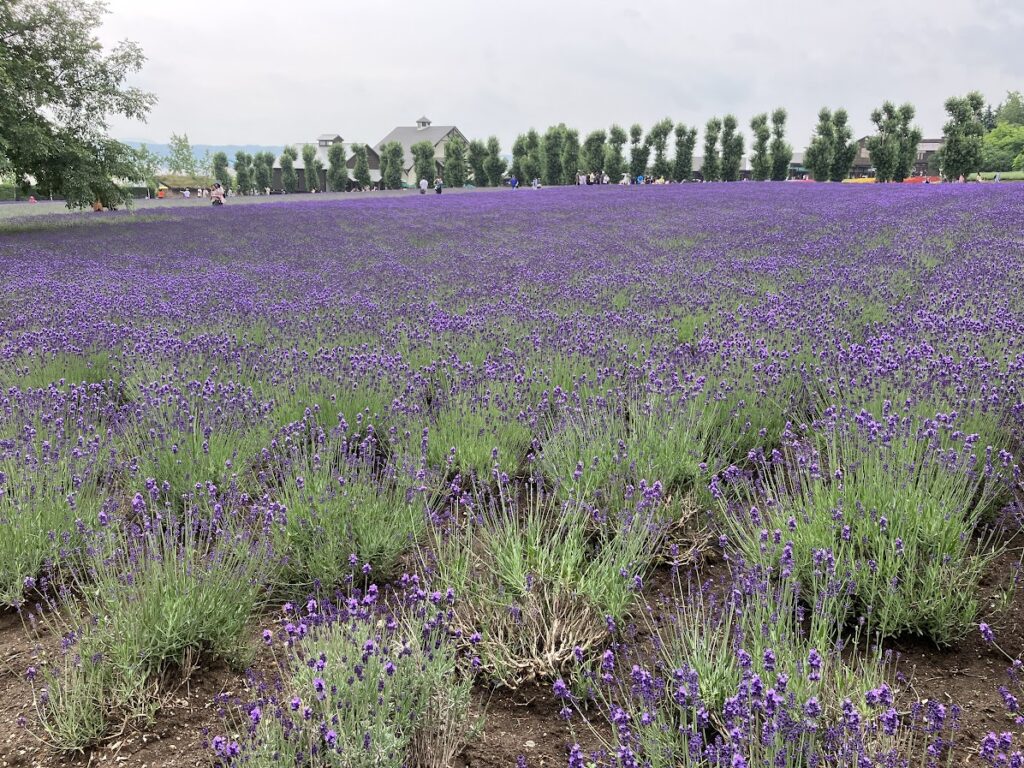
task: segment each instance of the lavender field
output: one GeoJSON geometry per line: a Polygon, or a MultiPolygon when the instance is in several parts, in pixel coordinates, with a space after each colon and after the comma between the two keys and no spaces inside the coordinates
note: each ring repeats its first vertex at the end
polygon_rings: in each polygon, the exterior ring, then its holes
{"type": "Polygon", "coordinates": [[[1023,765],[1024,599],[1019,593],[1024,507],[1024,191],[1005,185],[737,184],[576,188],[314,201],[36,218],[0,230],[0,721],[0,763],[13,766],[84,762],[130,740],[129,765],[362,766],[720,766],[1023,765]],[[182,697],[204,714],[179,718],[182,697]]]}

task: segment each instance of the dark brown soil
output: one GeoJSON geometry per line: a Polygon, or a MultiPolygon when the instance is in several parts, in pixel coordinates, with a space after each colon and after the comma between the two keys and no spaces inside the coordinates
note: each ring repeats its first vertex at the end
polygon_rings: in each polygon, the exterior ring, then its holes
{"type": "MultiPolygon", "coordinates": [[[[222,693],[237,694],[244,688],[244,676],[221,666],[197,669],[192,678],[159,713],[153,727],[144,732],[133,729],[101,748],[82,755],[58,756],[37,738],[32,728],[17,725],[21,717],[31,726],[33,715],[31,688],[24,673],[38,653],[47,650],[46,643],[32,640],[15,613],[0,613],[0,768],[30,768],[102,765],[148,768],[179,768],[211,765],[211,753],[202,747],[206,731],[217,734],[223,727],[216,713],[215,697],[222,693]]],[[[919,639],[905,639],[888,643],[900,656],[897,668],[910,678],[915,697],[962,706],[961,748],[954,765],[968,764],[980,738],[988,731],[1011,731],[1020,739],[1024,732],[1005,711],[997,687],[1008,683],[1006,671],[1011,661],[974,631],[953,648],[939,649],[919,639]]],[[[530,686],[517,691],[478,689],[477,706],[485,712],[485,730],[456,762],[456,768],[502,768],[515,766],[520,755],[531,768],[564,766],[573,735],[558,715],[559,706],[546,686],[530,686]]],[[[1024,652],[1024,593],[1019,592],[1000,610],[997,598],[1018,561],[1019,553],[1000,558],[979,593],[982,617],[993,627],[1000,648],[1015,658],[1024,652]]],[[[667,568],[654,573],[645,590],[650,598],[672,593],[667,568]]],[[[726,571],[722,562],[708,562],[701,574],[716,579],[726,571]]],[[[576,733],[586,749],[595,746],[585,733],[576,733]]]]}

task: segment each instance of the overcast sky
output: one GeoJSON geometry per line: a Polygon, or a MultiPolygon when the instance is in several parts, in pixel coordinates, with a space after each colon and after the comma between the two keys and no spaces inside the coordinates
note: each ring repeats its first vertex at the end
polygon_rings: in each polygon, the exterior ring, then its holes
{"type": "Polygon", "coordinates": [[[319,133],[338,132],[347,140],[376,144],[394,125],[410,125],[424,113],[436,124],[455,124],[470,138],[498,135],[506,152],[517,132],[563,122],[582,131],[641,122],[645,128],[662,117],[702,126],[711,115],[736,114],[749,141],[749,117],[780,105],[790,111],[790,140],[800,150],[807,142],[820,106],[847,107],[857,136],[870,132],[869,111],[886,99],[914,102],[925,136],[941,135],[944,98],[978,88],[995,104],[1011,89],[1024,89],[1024,0],[710,0],[700,3],[666,0],[352,0],[108,0],[110,11],[100,36],[105,44],[128,38],[140,42],[149,60],[132,82],[157,94],[159,101],[146,124],[115,119],[110,130],[118,138],[165,142],[171,132],[187,132],[193,143],[280,145],[314,139],[319,133]]]}

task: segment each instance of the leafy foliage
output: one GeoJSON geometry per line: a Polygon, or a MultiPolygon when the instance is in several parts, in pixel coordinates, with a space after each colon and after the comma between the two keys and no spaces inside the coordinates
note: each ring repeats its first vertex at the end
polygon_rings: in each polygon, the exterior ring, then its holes
{"type": "Polygon", "coordinates": [[[692,176],[693,156],[696,144],[697,129],[693,127],[689,128],[682,123],[678,123],[674,128],[675,142],[675,153],[672,174],[672,178],[678,182],[690,181],[692,176]]]}
{"type": "Polygon", "coordinates": [[[458,137],[452,137],[445,146],[445,159],[444,172],[446,183],[450,186],[458,188],[464,186],[467,180],[469,171],[466,156],[466,144],[458,137]]]}
{"type": "Polygon", "coordinates": [[[772,139],[770,144],[771,158],[771,181],[783,181],[787,179],[789,174],[789,167],[793,156],[792,148],[785,140],[785,126],[787,118],[786,110],[778,107],[772,114],[772,139]]]}
{"type": "Polygon", "coordinates": [[[752,148],[753,154],[751,161],[753,181],[764,181],[769,179],[771,175],[771,157],[769,153],[769,144],[771,133],[768,124],[768,116],[766,112],[753,117],[750,124],[754,139],[752,148]]]}
{"type": "Polygon", "coordinates": [[[888,101],[872,112],[871,119],[876,126],[877,134],[868,138],[867,145],[871,160],[875,167],[875,175],[878,182],[901,181],[910,173],[916,158],[917,147],[921,140],[922,134],[919,128],[910,124],[916,114],[914,107],[908,102],[897,108],[893,103],[888,101]]]}
{"type": "Polygon", "coordinates": [[[113,179],[147,180],[136,164],[137,158],[128,146],[104,137],[108,116],[117,115],[142,120],[155,102],[155,96],[124,84],[130,74],[140,69],[145,58],[137,44],[126,41],[105,53],[93,33],[101,25],[105,4],[91,0],[73,3],[56,0],[11,0],[0,7],[0,174],[9,173],[26,189],[31,176],[39,193],[63,196],[69,207],[83,207],[98,201],[112,207],[128,201],[130,194],[113,179]]]}
{"type": "Polygon", "coordinates": [[[721,163],[721,177],[723,181],[735,181],[739,179],[743,155],[744,141],[743,135],[737,129],[738,125],[736,118],[732,115],[726,115],[724,119],[721,137],[722,148],[721,163]]]}
{"type": "Polygon", "coordinates": [[[721,162],[718,147],[719,136],[722,130],[722,122],[717,118],[712,118],[706,124],[705,133],[703,166],[701,172],[705,181],[718,181],[721,177],[721,162]]]}

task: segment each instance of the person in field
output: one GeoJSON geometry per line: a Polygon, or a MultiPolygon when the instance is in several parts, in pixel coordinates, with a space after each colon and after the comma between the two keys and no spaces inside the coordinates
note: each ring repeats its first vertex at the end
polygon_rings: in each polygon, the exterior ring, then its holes
{"type": "Polygon", "coordinates": [[[425,177],[420,179],[419,186],[421,194],[426,194],[427,189],[429,184],[425,177]]]}

